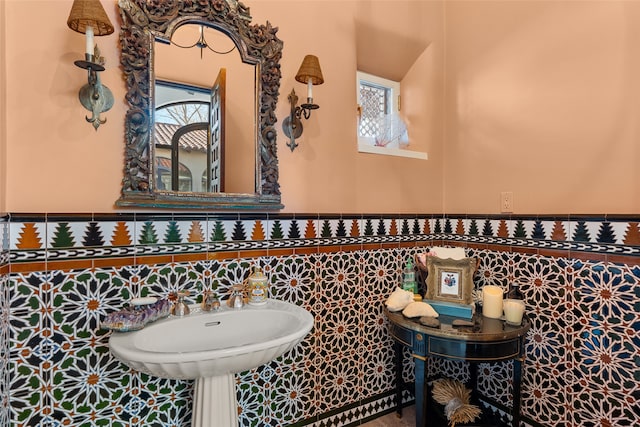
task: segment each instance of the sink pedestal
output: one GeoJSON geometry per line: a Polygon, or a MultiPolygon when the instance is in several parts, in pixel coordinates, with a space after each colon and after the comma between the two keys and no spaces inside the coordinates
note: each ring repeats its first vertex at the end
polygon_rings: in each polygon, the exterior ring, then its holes
{"type": "Polygon", "coordinates": [[[236,391],[235,373],[241,373],[269,363],[300,343],[313,327],[314,321],[311,313],[295,304],[269,299],[264,306],[250,306],[239,310],[223,305],[216,311],[202,311],[196,306],[190,309],[190,316],[170,316],[146,325],[143,329],[129,332],[113,332],[109,339],[109,348],[114,357],[132,369],[159,377],[186,380],[195,379],[192,418],[192,427],[238,427],[239,418],[236,391]]]}
{"type": "Polygon", "coordinates": [[[219,376],[203,378],[199,378],[195,379],[192,422],[191,427],[209,427],[213,426],[222,427],[234,427],[238,426],[238,417],[235,378],[234,374],[228,374],[219,376]]]}

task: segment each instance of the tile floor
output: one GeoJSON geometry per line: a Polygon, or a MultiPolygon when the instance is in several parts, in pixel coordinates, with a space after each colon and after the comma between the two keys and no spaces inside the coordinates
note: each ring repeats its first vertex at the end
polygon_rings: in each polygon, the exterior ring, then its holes
{"type": "Polygon", "coordinates": [[[415,406],[404,407],[402,413],[403,414],[402,418],[398,418],[395,412],[386,415],[364,424],[362,424],[362,427],[415,427],[415,406]]]}

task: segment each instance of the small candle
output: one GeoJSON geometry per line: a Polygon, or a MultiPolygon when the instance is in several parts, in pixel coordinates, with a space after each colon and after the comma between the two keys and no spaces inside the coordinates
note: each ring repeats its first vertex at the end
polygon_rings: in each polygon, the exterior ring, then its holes
{"type": "Polygon", "coordinates": [[[312,89],[313,83],[312,85],[312,80],[310,77],[307,82],[307,97],[308,99],[312,99],[312,89]]]}
{"type": "Polygon", "coordinates": [[[525,306],[524,301],[520,300],[512,299],[506,299],[504,302],[504,309],[505,319],[508,324],[515,325],[520,325],[522,321],[523,315],[525,310],[525,306]]]}
{"type": "Polygon", "coordinates": [[[89,26],[87,26],[85,31],[86,39],[86,54],[91,55],[95,54],[94,53],[94,32],[93,27],[89,26]]]}
{"type": "Polygon", "coordinates": [[[491,318],[501,318],[503,311],[503,292],[501,288],[497,286],[487,285],[483,287],[482,295],[483,305],[482,312],[483,316],[491,318]]]}

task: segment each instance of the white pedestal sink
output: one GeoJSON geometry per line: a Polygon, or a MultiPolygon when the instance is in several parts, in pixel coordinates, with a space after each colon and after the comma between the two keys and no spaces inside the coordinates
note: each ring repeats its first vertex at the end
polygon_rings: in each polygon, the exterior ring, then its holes
{"type": "Polygon", "coordinates": [[[195,384],[192,427],[236,427],[238,423],[234,374],[258,367],[278,357],[295,346],[306,336],[313,326],[313,317],[307,310],[293,304],[271,299],[264,305],[257,307],[246,305],[240,309],[227,308],[224,304],[218,311],[204,312],[194,309],[190,315],[183,317],[169,317],[150,324],[138,331],[122,333],[114,331],[109,340],[110,350],[115,357],[133,369],[158,377],[177,379],[196,379],[195,384]]]}

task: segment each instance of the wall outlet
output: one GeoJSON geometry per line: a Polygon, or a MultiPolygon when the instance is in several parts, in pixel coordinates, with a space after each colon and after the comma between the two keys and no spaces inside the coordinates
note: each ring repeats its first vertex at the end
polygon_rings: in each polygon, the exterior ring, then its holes
{"type": "Polygon", "coordinates": [[[501,192],[501,213],[512,213],[513,211],[513,193],[511,192],[501,192]]]}

